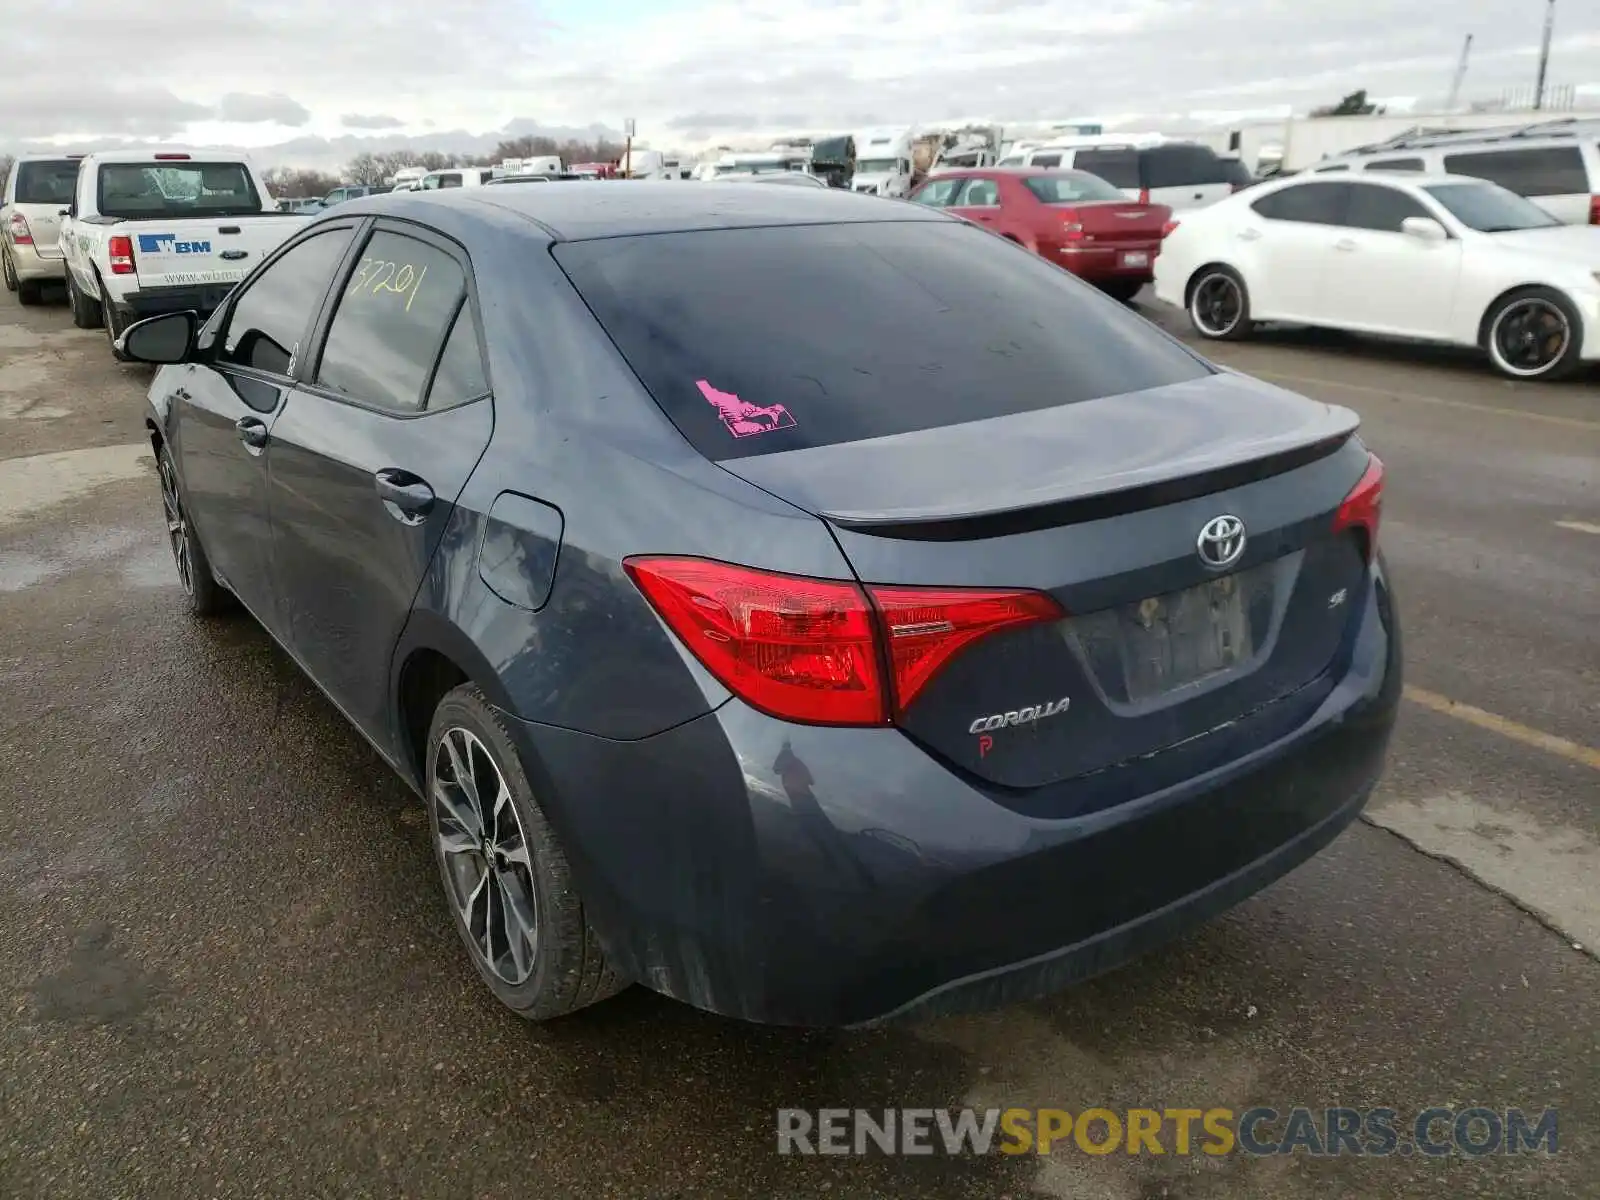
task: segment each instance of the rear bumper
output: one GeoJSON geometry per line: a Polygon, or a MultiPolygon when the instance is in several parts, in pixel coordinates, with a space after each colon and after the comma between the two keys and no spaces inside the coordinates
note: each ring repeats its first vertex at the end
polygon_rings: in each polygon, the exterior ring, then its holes
{"type": "Polygon", "coordinates": [[[1154,267],[1159,251],[1159,242],[1148,246],[1092,247],[1059,247],[1055,253],[1046,255],[1071,272],[1087,280],[1137,280],[1148,282],[1153,278],[1154,267]],[[1145,263],[1131,266],[1126,263],[1124,256],[1130,253],[1147,255],[1145,263]]]}
{"type": "Polygon", "coordinates": [[[1313,855],[1355,818],[1381,771],[1400,693],[1400,635],[1381,571],[1374,575],[1344,675],[1312,715],[1289,734],[1124,803],[1059,820],[1024,815],[957,775],[895,730],[820,729],[775,722],[736,701],[656,737],[623,743],[508,719],[569,858],[591,920],[613,964],[637,981],[703,1009],[763,1023],[834,1026],[1011,1003],[1051,992],[1117,965],[1234,905],[1313,855]]]}
{"type": "Polygon", "coordinates": [[[65,260],[56,246],[41,248],[32,244],[13,244],[8,240],[6,244],[17,279],[22,282],[45,281],[62,281],[65,277],[65,260]]]}
{"type": "Polygon", "coordinates": [[[193,310],[205,316],[219,306],[235,285],[230,283],[146,288],[127,293],[113,301],[119,315],[129,319],[138,319],[167,313],[193,310]]]}

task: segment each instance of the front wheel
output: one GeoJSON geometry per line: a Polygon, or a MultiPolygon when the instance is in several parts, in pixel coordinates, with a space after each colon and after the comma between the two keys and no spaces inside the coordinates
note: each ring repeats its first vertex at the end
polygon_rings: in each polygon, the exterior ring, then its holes
{"type": "Polygon", "coordinates": [[[1529,287],[1509,294],[1497,303],[1486,319],[1485,346],[1493,366],[1502,374],[1517,380],[1555,380],[1569,376],[1578,368],[1583,334],[1581,319],[1564,295],[1546,287],[1529,287]]]}
{"type": "Polygon", "coordinates": [[[606,961],[573,884],[568,861],[533,794],[517,750],[499,715],[476,686],[467,684],[448,693],[436,709],[429,731],[425,793],[439,870],[455,924],[476,971],[499,1001],[523,1018],[547,1021],[613,996],[628,984],[606,961]]]}
{"type": "Polygon", "coordinates": [[[1213,266],[1202,270],[1191,285],[1187,312],[1195,329],[1202,337],[1213,340],[1243,340],[1253,331],[1247,287],[1241,277],[1229,267],[1213,266]]]}

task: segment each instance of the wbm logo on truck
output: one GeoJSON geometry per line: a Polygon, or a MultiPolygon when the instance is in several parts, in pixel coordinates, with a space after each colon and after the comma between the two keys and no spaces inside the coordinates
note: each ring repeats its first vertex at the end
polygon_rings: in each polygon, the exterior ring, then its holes
{"type": "Polygon", "coordinates": [[[174,253],[179,254],[208,254],[212,251],[210,241],[177,241],[175,235],[168,233],[162,234],[138,234],[138,247],[140,252],[146,254],[174,253]]]}

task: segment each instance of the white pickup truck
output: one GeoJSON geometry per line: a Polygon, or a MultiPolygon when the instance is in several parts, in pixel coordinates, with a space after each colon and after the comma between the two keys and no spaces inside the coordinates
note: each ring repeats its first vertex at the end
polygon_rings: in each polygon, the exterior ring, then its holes
{"type": "Polygon", "coordinates": [[[58,242],[65,256],[68,296],[75,325],[81,328],[105,327],[113,349],[123,329],[134,320],[166,312],[193,310],[205,315],[216,308],[234,284],[310,219],[304,215],[279,211],[256,167],[237,152],[147,151],[92,153],[80,162],[73,202],[63,213],[58,242]]]}

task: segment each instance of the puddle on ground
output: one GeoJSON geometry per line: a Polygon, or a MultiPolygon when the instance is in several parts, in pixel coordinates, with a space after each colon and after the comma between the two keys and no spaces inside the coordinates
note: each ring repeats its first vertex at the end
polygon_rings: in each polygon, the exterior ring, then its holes
{"type": "Polygon", "coordinates": [[[40,538],[28,541],[28,549],[0,550],[0,593],[19,592],[56,577],[75,571],[113,563],[123,584],[143,588],[176,586],[177,580],[169,549],[159,535],[143,530],[119,527],[99,527],[77,532],[53,545],[40,538]]]}

